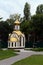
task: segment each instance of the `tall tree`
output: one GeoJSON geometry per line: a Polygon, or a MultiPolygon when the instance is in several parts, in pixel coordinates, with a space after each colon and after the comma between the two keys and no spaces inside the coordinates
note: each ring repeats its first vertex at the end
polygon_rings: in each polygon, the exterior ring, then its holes
{"type": "Polygon", "coordinates": [[[30,6],[26,1],[24,8],[24,17],[22,19],[21,27],[21,31],[24,32],[26,38],[26,42],[30,41],[28,40],[29,36],[29,31],[30,19],[31,18],[30,15],[30,6]]]}
{"type": "Polygon", "coordinates": [[[43,40],[43,14],[36,14],[38,15],[33,15],[32,18],[32,23],[33,31],[34,35],[33,33],[34,37],[34,43],[35,41],[35,36],[37,39],[38,41],[38,39],[43,40]]]}
{"type": "Polygon", "coordinates": [[[43,4],[39,5],[38,5],[36,10],[36,14],[43,14],[43,4]]]}
{"type": "Polygon", "coordinates": [[[8,35],[11,31],[11,29],[9,25],[6,21],[2,21],[4,22],[0,22],[0,46],[3,47],[7,47],[8,37],[8,35]]]}
{"type": "Polygon", "coordinates": [[[27,22],[29,21],[24,21],[26,22],[22,22],[21,25],[21,31],[24,32],[25,36],[26,36],[26,40],[29,41],[28,39],[29,33],[30,33],[32,29],[31,25],[31,21],[27,22]]]}
{"type": "Polygon", "coordinates": [[[29,19],[30,21],[30,6],[26,1],[24,8],[24,19],[28,21],[29,19]]]}

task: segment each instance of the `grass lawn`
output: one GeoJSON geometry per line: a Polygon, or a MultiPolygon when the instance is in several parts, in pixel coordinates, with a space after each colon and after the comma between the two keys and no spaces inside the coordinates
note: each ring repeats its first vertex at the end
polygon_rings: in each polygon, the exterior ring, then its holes
{"type": "Polygon", "coordinates": [[[0,60],[11,57],[16,55],[18,54],[14,53],[14,50],[0,50],[0,60]]]}
{"type": "Polygon", "coordinates": [[[43,51],[43,48],[25,48],[25,50],[37,51],[38,52],[39,50],[39,52],[43,51]]]}
{"type": "Polygon", "coordinates": [[[43,65],[43,55],[34,55],[32,56],[31,56],[25,59],[19,61],[11,65],[43,65]]]}
{"type": "Polygon", "coordinates": [[[43,51],[43,48],[33,48],[30,50],[35,51],[39,51],[39,52],[43,51]]]}

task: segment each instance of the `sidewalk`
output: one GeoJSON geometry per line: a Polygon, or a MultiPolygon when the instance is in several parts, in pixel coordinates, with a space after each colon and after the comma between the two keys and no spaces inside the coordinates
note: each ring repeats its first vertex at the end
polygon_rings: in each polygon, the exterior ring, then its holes
{"type": "Polygon", "coordinates": [[[25,52],[21,51],[23,52],[16,52],[20,55],[18,55],[14,57],[8,58],[9,59],[0,60],[0,65],[9,65],[13,64],[13,63],[25,58],[30,56],[34,54],[42,54],[43,56],[43,52],[39,52],[29,51],[28,52],[24,51],[25,52]]]}

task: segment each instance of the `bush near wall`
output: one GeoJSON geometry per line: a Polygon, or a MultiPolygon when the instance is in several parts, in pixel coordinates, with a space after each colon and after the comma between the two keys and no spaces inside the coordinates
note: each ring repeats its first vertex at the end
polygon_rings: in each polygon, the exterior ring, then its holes
{"type": "Polygon", "coordinates": [[[43,41],[33,43],[32,41],[28,41],[30,42],[26,42],[25,45],[26,48],[33,48],[33,44],[34,46],[34,48],[40,48],[38,47],[43,48],[43,41]]]}

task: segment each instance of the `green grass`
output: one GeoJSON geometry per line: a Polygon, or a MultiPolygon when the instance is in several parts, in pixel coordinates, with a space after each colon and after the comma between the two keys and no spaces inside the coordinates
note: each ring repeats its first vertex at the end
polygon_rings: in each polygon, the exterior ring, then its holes
{"type": "Polygon", "coordinates": [[[31,56],[27,58],[17,62],[12,65],[43,65],[43,55],[34,55],[32,56],[31,56]]]}
{"type": "Polygon", "coordinates": [[[43,51],[43,48],[25,48],[25,50],[35,51],[39,51],[39,52],[43,51]]]}
{"type": "Polygon", "coordinates": [[[30,50],[35,51],[43,51],[43,48],[33,48],[30,50]]]}
{"type": "Polygon", "coordinates": [[[0,60],[11,57],[16,55],[18,54],[14,53],[14,50],[0,50],[0,60]]]}

